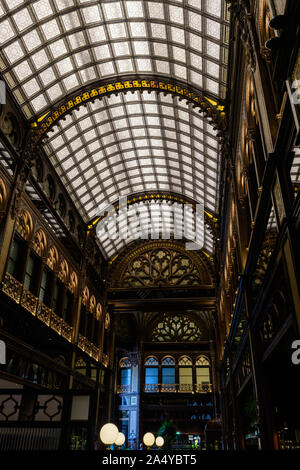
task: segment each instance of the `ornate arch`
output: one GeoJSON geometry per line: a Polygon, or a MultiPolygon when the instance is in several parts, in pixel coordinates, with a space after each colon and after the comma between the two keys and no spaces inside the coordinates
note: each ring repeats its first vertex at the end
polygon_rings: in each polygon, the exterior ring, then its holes
{"type": "Polygon", "coordinates": [[[33,243],[33,248],[36,253],[41,257],[43,257],[46,255],[47,251],[47,239],[45,234],[43,230],[42,229],[38,229],[35,234],[34,236],[33,243]]]}
{"type": "Polygon", "coordinates": [[[68,283],[69,277],[69,267],[67,262],[64,258],[61,262],[60,266],[60,270],[58,275],[62,282],[66,284],[68,283]]]}
{"type": "Polygon", "coordinates": [[[47,260],[47,264],[53,271],[57,269],[58,264],[59,260],[59,257],[57,249],[54,245],[52,245],[49,250],[48,258],[47,260]]]}
{"type": "Polygon", "coordinates": [[[70,285],[69,285],[71,293],[75,294],[76,291],[78,286],[78,278],[77,274],[73,271],[70,277],[70,285]]]}
{"type": "Polygon", "coordinates": [[[87,286],[85,286],[82,293],[82,303],[86,308],[89,304],[90,293],[89,290],[87,286]]]}
{"type": "Polygon", "coordinates": [[[2,178],[0,178],[0,211],[4,210],[6,206],[7,198],[7,193],[6,186],[2,178]]]}
{"type": "Polygon", "coordinates": [[[23,209],[19,215],[18,215],[16,223],[16,229],[19,234],[27,241],[31,240],[33,233],[33,222],[32,218],[30,214],[27,210],[23,209]]]}
{"type": "Polygon", "coordinates": [[[98,302],[96,307],[96,311],[95,315],[97,320],[100,321],[102,316],[102,306],[100,302],[98,302]]]}
{"type": "Polygon", "coordinates": [[[95,83],[84,89],[74,92],[63,99],[54,109],[50,110],[39,117],[37,121],[32,123],[31,132],[31,142],[35,145],[62,119],[68,114],[84,105],[88,103],[112,94],[127,93],[134,90],[149,91],[154,90],[160,93],[166,93],[176,95],[197,107],[212,120],[219,130],[224,130],[226,125],[224,108],[224,104],[216,102],[215,100],[203,94],[203,92],[190,85],[188,87],[179,81],[174,82],[163,78],[154,79],[135,77],[130,77],[130,79],[120,80],[113,80],[112,82],[102,81],[95,83]]]}
{"type": "Polygon", "coordinates": [[[160,241],[161,242],[149,242],[128,253],[121,262],[113,266],[110,285],[114,287],[141,288],[166,286],[173,287],[179,286],[194,287],[202,285],[213,286],[213,277],[207,263],[201,254],[191,251],[186,251],[183,245],[177,243],[160,241]]]}
{"type": "Polygon", "coordinates": [[[94,295],[93,294],[90,298],[89,305],[89,311],[93,314],[94,314],[96,306],[96,299],[94,295]]]}

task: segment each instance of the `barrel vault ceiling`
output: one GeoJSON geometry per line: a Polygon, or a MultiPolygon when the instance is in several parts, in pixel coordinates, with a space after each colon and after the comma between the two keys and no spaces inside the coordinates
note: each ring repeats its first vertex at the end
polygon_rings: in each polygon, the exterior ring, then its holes
{"type": "MultiPolygon", "coordinates": [[[[186,87],[218,104],[224,103],[226,89],[229,35],[229,14],[225,0],[177,0],[169,1],[151,0],[96,1],[90,0],[2,0],[0,6],[0,67],[2,75],[27,119],[33,123],[60,104],[89,88],[120,81],[146,79],[178,84],[182,87],[186,87]]],[[[58,121],[41,144],[86,222],[109,204],[115,203],[120,196],[162,192],[175,194],[203,204],[208,213],[216,214],[218,210],[218,193],[220,170],[220,152],[216,128],[194,104],[169,93],[158,93],[154,90],[133,89],[129,92],[107,95],[78,107],[58,121]]],[[[105,255],[110,258],[124,246],[125,241],[111,242],[103,237],[100,241],[105,255]]],[[[211,235],[207,233],[204,247],[209,253],[213,252],[211,235]]]]}

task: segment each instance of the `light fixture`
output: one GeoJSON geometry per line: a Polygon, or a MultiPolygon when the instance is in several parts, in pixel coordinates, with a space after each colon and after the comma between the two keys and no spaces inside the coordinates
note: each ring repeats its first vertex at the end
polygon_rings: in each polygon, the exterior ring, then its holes
{"type": "Polygon", "coordinates": [[[119,432],[117,426],[112,423],[108,423],[101,427],[100,434],[99,434],[101,442],[106,445],[108,450],[110,447],[110,445],[114,444],[118,436],[119,432]]]}
{"type": "Polygon", "coordinates": [[[152,433],[148,432],[143,437],[143,443],[146,445],[147,449],[151,449],[149,448],[154,444],[155,440],[155,436],[152,433]]]}
{"type": "Polygon", "coordinates": [[[121,432],[119,432],[117,437],[115,441],[115,445],[119,447],[119,451],[121,447],[125,442],[125,438],[126,439],[124,434],[121,432]]]}
{"type": "Polygon", "coordinates": [[[155,442],[157,447],[160,448],[164,445],[164,438],[161,436],[157,436],[155,442]]]}

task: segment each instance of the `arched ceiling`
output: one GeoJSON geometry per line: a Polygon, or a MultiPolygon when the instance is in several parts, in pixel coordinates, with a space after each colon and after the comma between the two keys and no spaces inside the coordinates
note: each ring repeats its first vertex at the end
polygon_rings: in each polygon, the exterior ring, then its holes
{"type": "Polygon", "coordinates": [[[126,0],[120,1],[100,0],[2,0],[0,10],[0,25],[1,67],[5,78],[11,87],[25,114],[30,118],[47,109],[60,98],[74,90],[100,78],[109,78],[132,74],[156,74],[181,80],[199,87],[217,98],[225,96],[227,55],[229,35],[225,0],[191,0],[157,1],[126,0]]]}
{"type": "MultiPolygon", "coordinates": [[[[26,117],[33,122],[67,100],[66,104],[93,84],[99,87],[103,81],[114,83],[119,80],[147,78],[181,84],[222,105],[226,89],[229,31],[229,15],[225,0],[126,0],[121,1],[69,0],[2,0],[0,8],[0,70],[26,117]]],[[[195,105],[170,94],[138,89],[125,93],[120,93],[103,97],[68,112],[63,119],[59,119],[42,145],[85,220],[90,220],[99,210],[116,201],[119,196],[148,191],[163,191],[185,196],[203,204],[210,213],[217,213],[220,161],[217,131],[195,105]]],[[[107,249],[107,257],[116,251],[107,249]]]]}

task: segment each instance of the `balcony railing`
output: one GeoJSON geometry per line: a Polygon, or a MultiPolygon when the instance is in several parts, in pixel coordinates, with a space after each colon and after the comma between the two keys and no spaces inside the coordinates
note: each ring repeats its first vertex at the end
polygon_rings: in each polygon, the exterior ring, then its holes
{"type": "Polygon", "coordinates": [[[181,392],[192,392],[194,391],[194,387],[193,384],[179,384],[178,391],[181,392]]]}
{"type": "Polygon", "coordinates": [[[156,392],[183,393],[212,393],[212,385],[207,383],[200,384],[144,384],[144,391],[147,392],[158,393],[156,392]]]}
{"type": "Polygon", "coordinates": [[[129,389],[131,388],[130,385],[118,385],[117,388],[117,393],[130,393],[131,390],[129,389]]]}
{"type": "Polygon", "coordinates": [[[100,359],[99,358],[99,348],[98,348],[85,337],[80,334],[79,335],[78,342],[77,346],[81,349],[96,360],[100,359]]]}
{"type": "MultiPolygon", "coordinates": [[[[2,291],[10,297],[17,303],[48,326],[49,326],[60,335],[70,342],[72,341],[72,335],[73,327],[64,321],[64,319],[55,314],[53,310],[49,308],[45,305],[33,294],[11,275],[7,272],[5,275],[2,287],[2,291]]],[[[99,353],[90,348],[93,353],[93,357],[99,353]]]]}

